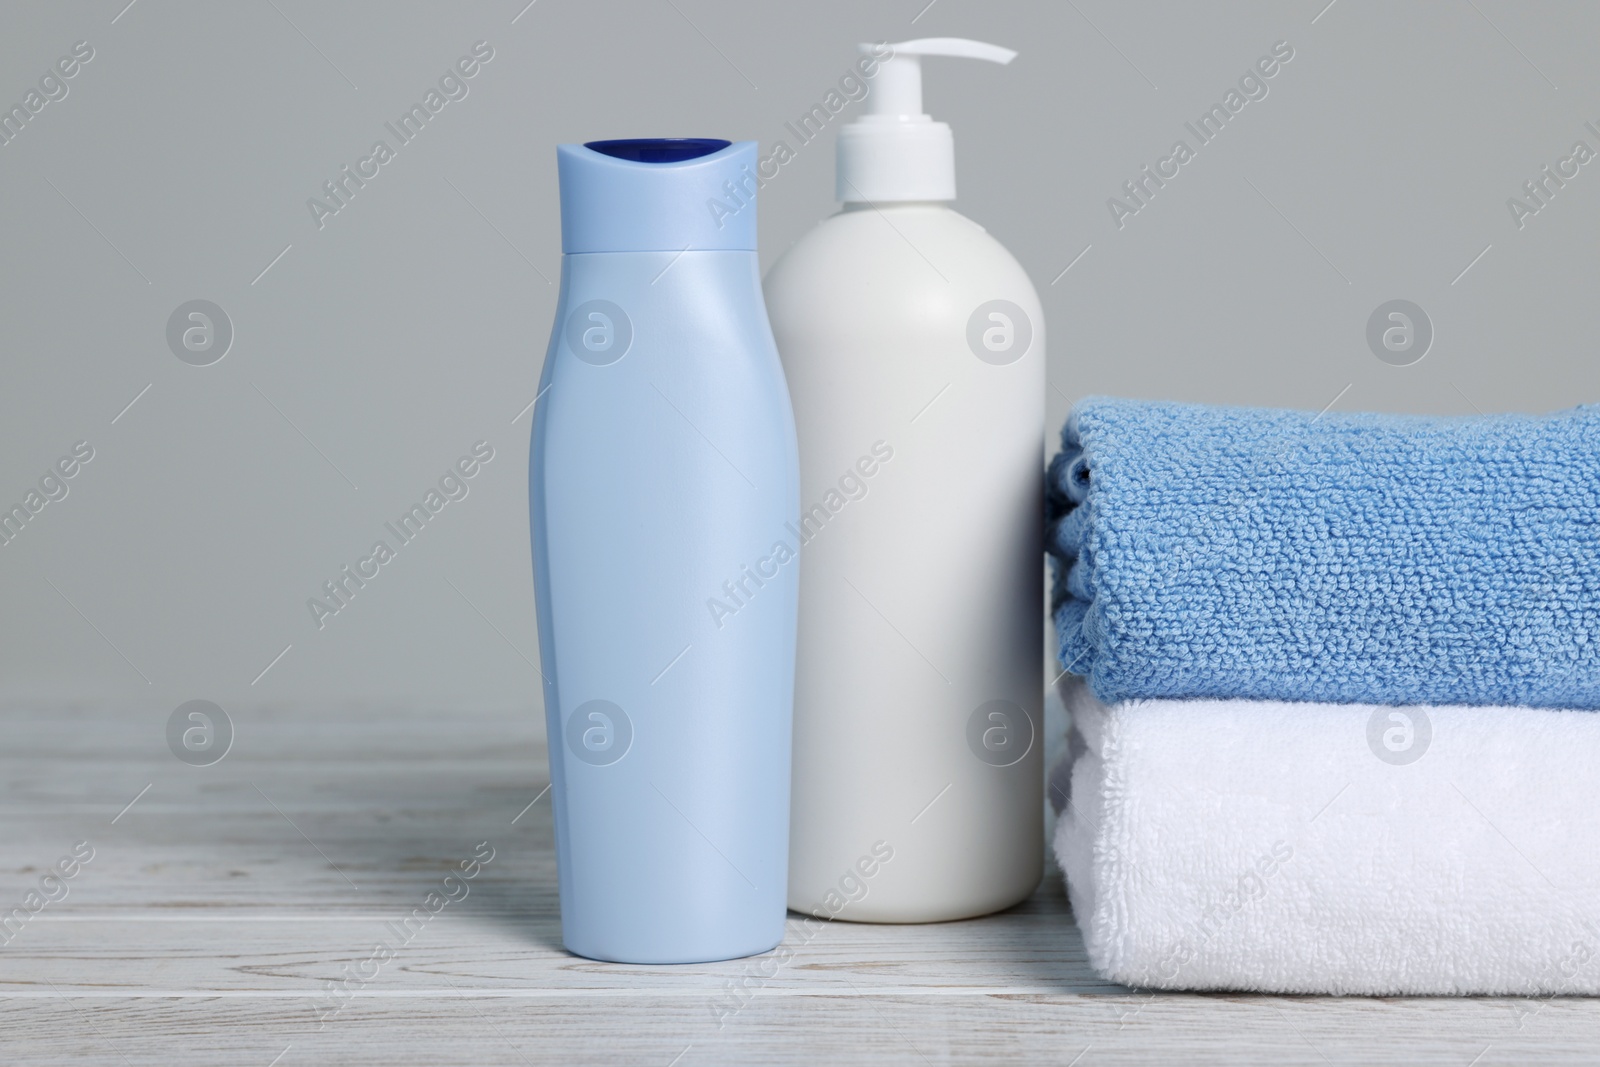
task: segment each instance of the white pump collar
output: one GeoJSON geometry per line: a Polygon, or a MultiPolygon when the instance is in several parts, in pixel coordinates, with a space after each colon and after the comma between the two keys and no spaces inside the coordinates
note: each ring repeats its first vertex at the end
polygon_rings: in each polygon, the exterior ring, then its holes
{"type": "MultiPolygon", "coordinates": [[[[868,97],[866,114],[841,128],[838,139],[836,198],[844,202],[938,201],[955,199],[954,149],[950,127],[922,112],[922,56],[963,57],[1008,64],[1018,53],[1003,47],[960,38],[928,38],[890,45],[891,56],[882,61],[872,94],[868,97]]],[[[860,45],[862,54],[872,54],[873,44],[860,45]]]]}

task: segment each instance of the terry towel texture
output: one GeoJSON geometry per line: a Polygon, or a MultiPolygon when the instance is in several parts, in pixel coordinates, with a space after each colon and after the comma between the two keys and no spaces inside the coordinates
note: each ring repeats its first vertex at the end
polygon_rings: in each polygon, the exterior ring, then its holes
{"type": "Polygon", "coordinates": [[[1225,700],[1100,703],[1078,678],[1059,687],[1075,724],[1071,756],[1053,778],[1052,799],[1061,810],[1055,844],[1091,965],[1106,978],[1139,987],[1343,994],[1600,994],[1600,823],[1592,813],[1600,785],[1600,717],[1592,713],[1505,707],[1411,707],[1225,700]]]}
{"type": "Polygon", "coordinates": [[[1600,405],[1544,416],[1448,418],[1262,410],[1092,398],[1081,403],[1063,434],[1064,450],[1051,465],[1049,546],[1059,562],[1053,607],[1063,666],[1086,676],[1102,700],[1205,697],[1342,702],[1600,708],[1600,405]]]}

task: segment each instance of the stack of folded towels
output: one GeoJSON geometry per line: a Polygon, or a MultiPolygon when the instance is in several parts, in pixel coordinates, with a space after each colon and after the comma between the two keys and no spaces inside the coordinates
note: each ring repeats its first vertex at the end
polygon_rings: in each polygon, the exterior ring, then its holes
{"type": "Polygon", "coordinates": [[[1050,470],[1049,547],[1056,560],[1053,608],[1072,726],[1068,756],[1051,778],[1058,855],[1092,966],[1105,977],[1135,987],[1383,994],[1600,994],[1600,600],[1600,405],[1544,416],[1441,418],[1297,412],[1096,399],[1079,404],[1050,470]]]}

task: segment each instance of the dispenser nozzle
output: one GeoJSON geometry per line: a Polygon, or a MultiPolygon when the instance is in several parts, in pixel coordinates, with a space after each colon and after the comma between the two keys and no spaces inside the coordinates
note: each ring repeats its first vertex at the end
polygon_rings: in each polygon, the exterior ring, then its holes
{"type": "MultiPolygon", "coordinates": [[[[950,128],[923,112],[921,59],[926,56],[968,57],[1007,65],[1018,53],[1000,46],[961,38],[925,38],[888,45],[890,57],[882,60],[863,115],[839,130],[836,195],[841,202],[953,201],[955,194],[954,153],[950,128]]],[[[881,45],[861,44],[862,54],[876,54],[881,45]]]]}
{"type": "MultiPolygon", "coordinates": [[[[979,59],[1005,65],[1017,56],[1018,52],[1000,46],[961,38],[926,38],[890,44],[891,57],[882,63],[874,93],[868,100],[867,114],[922,116],[921,56],[940,56],[979,59]]],[[[863,54],[870,54],[876,45],[862,44],[858,47],[863,54]]]]}

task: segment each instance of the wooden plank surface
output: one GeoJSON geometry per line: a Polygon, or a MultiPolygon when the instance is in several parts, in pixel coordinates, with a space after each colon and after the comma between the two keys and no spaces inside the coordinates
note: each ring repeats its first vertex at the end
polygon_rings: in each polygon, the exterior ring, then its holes
{"type": "Polygon", "coordinates": [[[165,713],[128,708],[9,706],[0,771],[0,914],[16,907],[75,842],[89,841],[94,857],[0,948],[0,1061],[7,1063],[211,1064],[412,1063],[712,1064],[1181,1063],[1591,1063],[1600,1057],[1600,1003],[1579,999],[1369,999],[1147,994],[1102,982],[1090,970],[1055,873],[1028,902],[1003,914],[969,922],[903,927],[829,923],[812,935],[790,921],[791,958],[781,968],[760,960],[679,967],[617,966],[579,959],[561,951],[542,731],[534,713],[431,708],[267,707],[234,712],[235,744],[223,761],[202,769],[181,764],[165,747],[165,713]],[[399,940],[394,927],[485,841],[495,852],[466,892],[399,940]],[[365,976],[348,999],[331,996],[325,986],[348,972],[365,976]],[[368,963],[378,941],[399,945],[393,960],[368,963]]]}

